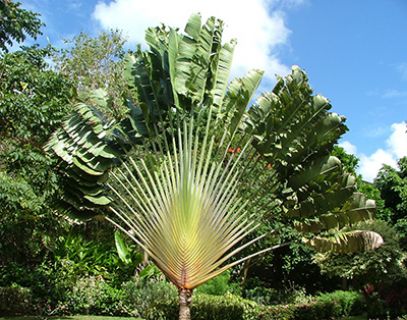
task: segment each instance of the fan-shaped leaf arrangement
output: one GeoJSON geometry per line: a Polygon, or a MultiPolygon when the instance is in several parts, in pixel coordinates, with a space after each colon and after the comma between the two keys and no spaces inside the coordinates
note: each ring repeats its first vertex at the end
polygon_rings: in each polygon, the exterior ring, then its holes
{"type": "Polygon", "coordinates": [[[298,67],[294,66],[291,73],[284,78],[279,77],[273,90],[259,97],[252,107],[248,107],[264,73],[256,69],[228,83],[235,41],[222,44],[223,22],[212,17],[203,24],[199,15],[192,15],[183,33],[163,26],[146,30],[146,40],[150,47],[147,51],[138,50],[126,58],[127,66],[125,74],[130,93],[126,99],[129,109],[128,117],[119,123],[108,123],[97,110],[98,103],[106,104],[108,99],[97,91],[93,105],[78,104],[74,113],[53,136],[48,145],[61,159],[67,180],[65,200],[86,217],[101,213],[111,206],[107,219],[127,234],[148,253],[162,271],[180,290],[180,319],[189,319],[189,306],[192,290],[197,286],[243,260],[269,249],[229,262],[230,258],[263,237],[254,235],[260,219],[273,217],[275,213],[287,215],[306,238],[306,242],[321,251],[328,250],[346,252],[379,246],[382,241],[380,235],[363,231],[347,231],[346,226],[372,218],[376,205],[356,191],[355,178],[344,171],[339,160],[331,156],[332,148],[347,129],[343,117],[329,111],[331,106],[327,99],[312,92],[306,74],[298,67]]]}
{"type": "Polygon", "coordinates": [[[118,201],[113,203],[112,208],[116,218],[108,218],[112,223],[125,232],[148,253],[170,281],[174,283],[181,291],[187,293],[201,284],[248,258],[271,249],[266,249],[248,257],[226,264],[229,258],[263,237],[263,235],[245,243],[241,241],[259,226],[254,215],[247,207],[249,201],[244,201],[237,191],[243,169],[241,164],[246,148],[242,149],[238,156],[231,156],[229,152],[230,144],[227,140],[227,132],[218,140],[216,135],[211,135],[209,116],[205,132],[201,133],[198,126],[194,129],[193,118],[188,122],[184,121],[182,127],[177,129],[172,138],[172,146],[158,145],[159,152],[155,153],[150,161],[130,157],[121,167],[112,173],[113,178],[109,184],[118,201]]]}

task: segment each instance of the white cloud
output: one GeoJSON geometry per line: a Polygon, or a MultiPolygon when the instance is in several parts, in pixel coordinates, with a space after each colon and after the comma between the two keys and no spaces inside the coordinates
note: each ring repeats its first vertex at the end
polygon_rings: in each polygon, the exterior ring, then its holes
{"type": "Polygon", "coordinates": [[[379,149],[369,156],[362,154],[360,157],[360,163],[359,172],[365,180],[372,182],[376,176],[381,167],[385,164],[389,165],[396,168],[397,162],[392,153],[383,149],[379,149]]]}
{"type": "Polygon", "coordinates": [[[356,155],[357,151],[357,147],[350,142],[348,141],[344,141],[340,143],[339,142],[339,146],[343,148],[347,153],[351,154],[356,155]]]}
{"type": "Polygon", "coordinates": [[[400,123],[396,123],[392,124],[391,129],[392,129],[392,133],[388,140],[387,141],[389,148],[396,157],[399,158],[406,156],[407,156],[407,136],[406,131],[407,129],[406,122],[402,122],[400,123]]]}
{"type": "Polygon", "coordinates": [[[387,146],[385,150],[381,148],[377,149],[374,153],[368,156],[364,154],[360,154],[360,161],[359,172],[365,180],[369,181],[373,181],[383,164],[386,164],[396,168],[397,164],[397,160],[402,157],[407,156],[407,143],[406,122],[402,122],[400,123],[395,123],[391,125],[392,132],[386,142],[387,146]]]}
{"type": "Polygon", "coordinates": [[[215,16],[225,21],[226,26],[224,34],[225,41],[235,37],[238,42],[234,56],[233,71],[234,75],[241,75],[253,68],[258,68],[265,70],[267,78],[273,78],[275,74],[286,75],[290,69],[279,60],[277,50],[278,46],[286,44],[291,32],[286,26],[282,9],[299,5],[305,0],[263,0],[241,1],[197,0],[175,0],[171,1],[165,0],[115,0],[108,3],[102,1],[98,2],[94,9],[93,16],[105,29],[114,28],[122,29],[131,43],[144,43],[144,32],[147,27],[155,26],[162,23],[183,29],[191,13],[200,12],[204,18],[215,16]]]}

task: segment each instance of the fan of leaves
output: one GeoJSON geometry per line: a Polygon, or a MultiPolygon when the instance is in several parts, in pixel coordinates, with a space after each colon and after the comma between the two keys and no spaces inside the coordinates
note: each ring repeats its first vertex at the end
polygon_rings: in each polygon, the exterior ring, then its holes
{"type": "MultiPolygon", "coordinates": [[[[327,99],[319,95],[314,95],[304,72],[299,67],[293,67],[291,74],[284,78],[279,77],[273,91],[264,94],[249,108],[250,103],[262,77],[262,71],[252,70],[245,76],[228,83],[235,41],[222,44],[223,22],[213,17],[202,23],[200,15],[192,15],[185,29],[185,33],[163,26],[147,29],[146,40],[150,47],[147,51],[138,50],[126,58],[126,77],[131,95],[126,100],[129,110],[127,119],[115,124],[108,123],[91,106],[79,105],[76,112],[53,137],[48,146],[61,158],[67,169],[66,174],[71,181],[67,193],[74,194],[81,208],[98,210],[110,202],[105,182],[109,171],[115,163],[126,159],[128,154],[138,157],[151,153],[161,152],[154,140],[161,139],[163,145],[171,145],[172,138],[183,121],[196,117],[212,117],[210,130],[216,139],[221,139],[226,130],[228,145],[226,152],[230,157],[237,156],[246,148],[244,159],[239,164],[241,177],[238,191],[244,199],[252,201],[250,209],[259,218],[272,218],[274,212],[283,211],[289,220],[295,220],[297,228],[303,232],[306,240],[319,235],[318,241],[306,241],[318,249],[333,248],[334,243],[347,247],[348,239],[362,238],[363,233],[347,234],[342,227],[373,217],[375,204],[356,192],[355,178],[343,170],[339,160],[330,155],[336,142],[347,129],[343,117],[329,111],[331,107],[327,99]]],[[[370,240],[374,236],[377,244],[382,240],[378,234],[365,234],[370,240]]],[[[355,250],[356,246],[350,245],[347,250],[355,250]]]]}

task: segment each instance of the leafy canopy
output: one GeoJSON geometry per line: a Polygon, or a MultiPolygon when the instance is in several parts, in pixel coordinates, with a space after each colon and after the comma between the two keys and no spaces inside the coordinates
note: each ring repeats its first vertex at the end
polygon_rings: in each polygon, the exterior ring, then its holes
{"type": "Polygon", "coordinates": [[[86,102],[89,97],[89,92],[99,88],[106,90],[110,100],[108,106],[100,110],[111,119],[121,119],[124,115],[127,109],[123,105],[123,100],[127,87],[123,76],[124,64],[123,60],[124,52],[123,46],[125,41],[120,32],[116,30],[112,30],[108,32],[102,32],[96,37],[91,37],[85,33],[81,33],[73,38],[65,40],[66,48],[56,51],[53,56],[56,71],[70,80],[75,87],[79,99],[86,102]]]}
{"type": "Polygon", "coordinates": [[[14,42],[22,42],[26,39],[27,35],[35,38],[41,34],[40,28],[43,24],[39,18],[39,14],[26,10],[21,8],[21,3],[10,0],[0,0],[0,51],[8,52],[8,46],[12,46],[14,42]]]}
{"type": "Polygon", "coordinates": [[[398,169],[385,165],[382,168],[379,172],[374,182],[374,186],[380,191],[380,196],[384,201],[384,205],[386,208],[386,216],[390,222],[394,225],[400,236],[402,245],[405,250],[407,247],[407,157],[402,157],[398,163],[398,169]]]}
{"type": "Polygon", "coordinates": [[[60,178],[54,168],[57,163],[55,158],[46,155],[42,148],[50,133],[59,127],[69,112],[68,102],[71,97],[71,87],[68,81],[48,68],[46,61],[52,52],[53,48],[24,47],[19,51],[4,54],[0,59],[0,134],[2,138],[0,142],[0,237],[5,240],[0,244],[0,261],[4,263],[12,261],[23,263],[32,263],[43,256],[51,242],[51,238],[57,233],[63,222],[56,216],[54,211],[59,198],[60,178]]]}

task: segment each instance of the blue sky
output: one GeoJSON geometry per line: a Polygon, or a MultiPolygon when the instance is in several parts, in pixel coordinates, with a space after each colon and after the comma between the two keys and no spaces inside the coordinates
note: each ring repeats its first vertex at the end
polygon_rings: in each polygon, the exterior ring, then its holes
{"type": "Polygon", "coordinates": [[[44,30],[44,36],[39,40],[42,44],[49,40],[53,45],[62,46],[62,38],[68,38],[82,31],[95,35],[103,29],[120,28],[129,39],[129,47],[143,40],[143,31],[146,26],[153,26],[160,22],[181,27],[186,21],[188,15],[195,11],[202,12],[204,16],[214,15],[224,19],[227,24],[226,37],[237,37],[238,45],[236,51],[234,75],[240,75],[252,67],[266,69],[266,76],[262,86],[263,90],[271,89],[275,73],[282,74],[287,73],[291,65],[296,64],[306,70],[314,90],[330,99],[333,106],[333,111],[346,116],[349,131],[340,142],[346,149],[361,158],[360,171],[366,179],[372,180],[383,162],[394,166],[399,157],[407,155],[407,137],[405,133],[407,116],[407,42],[405,38],[407,27],[407,0],[253,0],[249,1],[191,0],[105,0],[101,1],[87,0],[62,1],[58,0],[22,0],[24,6],[40,13],[47,26],[44,30]]]}

